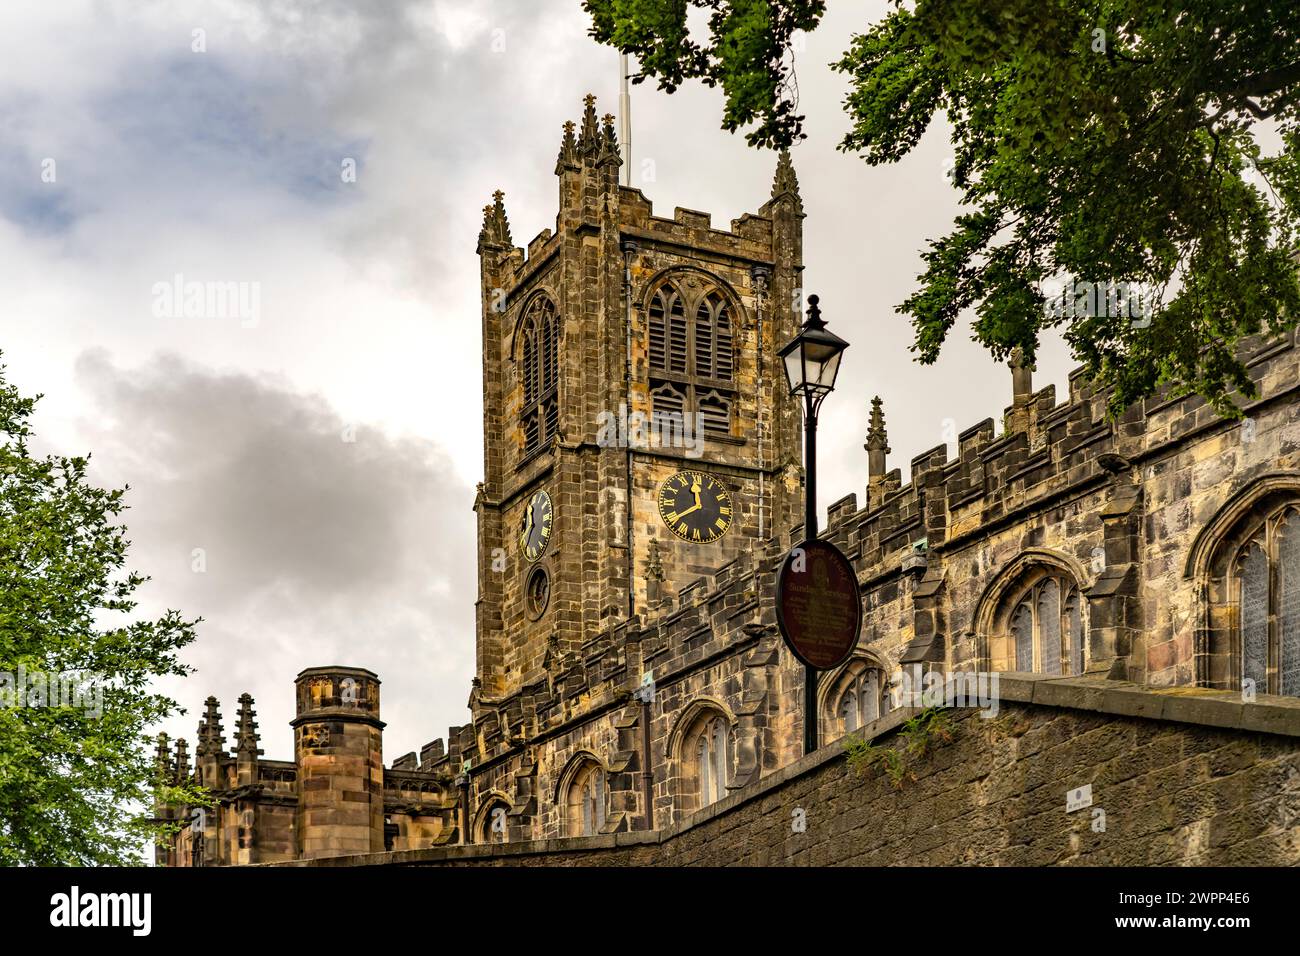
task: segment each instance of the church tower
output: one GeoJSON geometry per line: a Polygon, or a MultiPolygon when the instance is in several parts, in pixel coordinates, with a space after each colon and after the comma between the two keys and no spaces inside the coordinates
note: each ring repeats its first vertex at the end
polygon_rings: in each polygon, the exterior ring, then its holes
{"type": "Polygon", "coordinates": [[[479,577],[476,699],[498,702],[547,679],[548,669],[612,624],[671,606],[676,591],[798,523],[801,479],[798,410],[788,396],[776,350],[798,330],[801,295],[802,202],[788,154],[780,155],[770,199],[754,214],[745,214],[726,231],[713,227],[708,214],[678,208],[671,219],[657,217],[640,190],[619,185],[620,152],[611,115],[598,122],[594,98],[588,95],[580,128],[566,122],[555,170],[559,186],[558,222],[521,248],[514,247],[501,192],[486,209],[477,248],[481,260],[484,412],[484,477],[476,499],[479,577]]]}

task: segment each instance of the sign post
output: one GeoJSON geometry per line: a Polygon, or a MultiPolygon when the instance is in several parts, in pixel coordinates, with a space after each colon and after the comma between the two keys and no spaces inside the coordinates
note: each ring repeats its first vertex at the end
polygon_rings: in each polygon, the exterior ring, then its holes
{"type": "Polygon", "coordinates": [[[805,753],[812,753],[818,746],[817,722],[818,712],[816,693],[818,672],[833,669],[847,660],[858,641],[862,617],[860,588],[852,565],[840,550],[829,541],[815,540],[805,542],[787,555],[778,574],[776,603],[778,627],[788,648],[805,666],[805,753]]]}

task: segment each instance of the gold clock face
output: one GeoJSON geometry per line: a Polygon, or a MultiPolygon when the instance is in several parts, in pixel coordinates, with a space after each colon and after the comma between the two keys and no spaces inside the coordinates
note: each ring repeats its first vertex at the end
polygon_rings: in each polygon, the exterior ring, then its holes
{"type": "Polygon", "coordinates": [[[554,515],[553,507],[549,494],[542,490],[535,493],[529,501],[525,509],[519,540],[519,548],[529,562],[538,560],[544,553],[552,532],[554,515]]]}
{"type": "Polygon", "coordinates": [[[660,486],[658,497],[659,512],[664,522],[673,533],[684,540],[701,543],[710,543],[718,540],[728,531],[733,519],[733,505],[729,493],[719,480],[703,472],[683,471],[668,478],[660,486]]]}

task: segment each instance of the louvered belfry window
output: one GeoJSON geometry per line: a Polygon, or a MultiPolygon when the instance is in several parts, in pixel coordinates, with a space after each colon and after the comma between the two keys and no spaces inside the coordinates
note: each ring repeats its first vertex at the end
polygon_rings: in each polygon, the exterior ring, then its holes
{"type": "Polygon", "coordinates": [[[526,454],[541,449],[558,431],[558,354],[559,322],[555,307],[549,298],[541,296],[531,301],[521,325],[522,346],[520,350],[523,397],[521,420],[526,454]]]}
{"type": "Polygon", "coordinates": [[[715,290],[708,290],[688,304],[680,290],[671,284],[665,284],[654,293],[649,310],[649,364],[653,416],[700,414],[705,433],[729,436],[733,425],[735,360],[732,312],[727,300],[715,290]]]}

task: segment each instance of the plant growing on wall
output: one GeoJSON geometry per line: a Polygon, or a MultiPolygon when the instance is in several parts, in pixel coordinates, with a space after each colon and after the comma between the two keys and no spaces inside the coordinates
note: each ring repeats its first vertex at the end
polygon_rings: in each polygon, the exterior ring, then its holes
{"type": "Polygon", "coordinates": [[[940,743],[952,742],[956,733],[956,725],[948,711],[942,707],[936,706],[927,708],[904,723],[899,732],[900,746],[875,745],[853,735],[844,742],[850,768],[861,777],[875,767],[883,769],[894,787],[900,789],[907,780],[916,781],[915,767],[940,743]]]}

